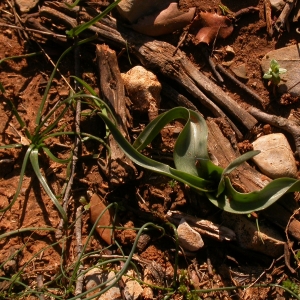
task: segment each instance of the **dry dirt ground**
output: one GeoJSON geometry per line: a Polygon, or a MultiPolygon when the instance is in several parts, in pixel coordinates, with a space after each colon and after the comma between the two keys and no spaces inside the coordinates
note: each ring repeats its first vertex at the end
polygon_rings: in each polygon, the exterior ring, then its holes
{"type": "MultiPolygon", "coordinates": [[[[186,186],[166,178],[138,169],[140,178],[112,188],[106,175],[100,167],[99,159],[105,158],[105,148],[97,142],[90,141],[80,148],[67,209],[68,221],[67,228],[60,237],[56,231],[60,222],[60,214],[40,184],[29,161],[23,177],[20,194],[10,209],[0,212],[0,299],[39,299],[36,291],[40,291],[40,299],[69,299],[74,297],[77,276],[74,272],[78,254],[75,225],[77,208],[81,207],[82,234],[81,243],[86,246],[82,268],[86,270],[100,262],[130,254],[137,231],[118,229],[116,242],[109,246],[95,233],[89,238],[92,227],[88,210],[84,209],[81,199],[85,198],[89,202],[89,195],[96,193],[108,203],[118,203],[117,217],[122,227],[139,228],[149,221],[164,226],[166,233],[162,238],[160,231],[154,229],[147,233],[147,243],[136,251],[135,262],[141,275],[152,261],[158,264],[161,272],[153,271],[153,299],[163,299],[169,291],[171,299],[268,299],[287,299],[291,296],[280,288],[272,287],[257,287],[244,290],[213,291],[199,294],[193,298],[189,290],[232,287],[244,284],[281,284],[287,280],[294,282],[293,291],[299,294],[297,265],[292,257],[290,263],[297,273],[291,273],[283,258],[273,258],[242,249],[236,242],[222,243],[205,238],[205,247],[192,257],[179,253],[177,283],[172,285],[177,255],[173,229],[166,222],[164,216],[168,210],[178,210],[218,222],[219,211],[208,204],[195,203],[186,186]]],[[[11,100],[31,134],[36,128],[35,121],[45,89],[53,68],[48,58],[44,54],[36,56],[5,61],[0,66],[0,80],[6,92],[0,92],[0,123],[1,145],[22,144],[21,148],[0,149],[0,209],[4,210],[13,199],[19,183],[21,170],[28,145],[24,133],[12,111],[11,100]]],[[[216,41],[213,59],[222,61],[225,57],[225,46],[232,46],[235,52],[234,64],[246,63],[249,77],[245,84],[256,91],[268,105],[268,112],[286,117],[292,109],[298,111],[299,102],[288,105],[281,105],[263,79],[260,67],[260,60],[268,51],[292,44],[299,38],[295,24],[291,24],[289,32],[285,31],[271,39],[267,35],[264,14],[264,1],[222,1],[232,12],[251,5],[257,7],[259,11],[242,16],[236,23],[233,34],[225,40],[216,41]]],[[[4,26],[0,26],[0,59],[40,51],[30,32],[4,26]]],[[[75,74],[73,53],[66,56],[59,67],[60,74],[55,75],[43,112],[48,113],[59,101],[66,99],[70,90],[66,82],[74,85],[70,75],[75,74]]],[[[42,150],[39,156],[39,168],[56,196],[61,201],[69,177],[67,165],[52,161],[42,150]]],[[[91,43],[81,47],[79,57],[82,76],[98,93],[98,70],[95,61],[95,45],[91,43]]],[[[73,147],[74,139],[70,134],[47,139],[44,144],[61,159],[67,158],[73,147]]],[[[151,155],[167,159],[177,134],[177,125],[173,124],[165,132],[151,155]]],[[[224,90],[245,109],[251,105],[259,107],[258,103],[229,80],[225,80],[224,90]]],[[[210,69],[194,44],[186,42],[181,48],[186,54],[207,76],[211,77],[210,69]]],[[[20,13],[11,8],[7,0],[0,3],[0,24],[21,26],[16,16],[20,13]]],[[[104,139],[105,129],[99,118],[81,118],[84,130],[104,139]]],[[[56,62],[66,46],[52,42],[40,42],[41,46],[52,61],[56,62]]],[[[66,113],[57,126],[58,130],[71,131],[75,128],[75,107],[66,113]]],[[[120,72],[126,72],[130,67],[126,51],[117,50],[120,72]]],[[[221,13],[218,7],[220,1],[193,1],[201,4],[201,10],[214,9],[221,13]]],[[[120,270],[123,263],[120,259],[105,265],[106,270],[120,270]]],[[[133,112],[134,124],[141,126],[147,123],[147,116],[141,116],[133,112]]],[[[161,37],[176,46],[181,32],[176,32],[172,35],[161,37]]],[[[174,105],[162,96],[162,112],[174,105]]],[[[146,294],[146,285],[139,281],[145,292],[139,299],[151,299],[146,294]]],[[[198,104],[198,108],[205,116],[210,114],[198,104]]],[[[88,3],[98,9],[104,9],[100,4],[88,3]]],[[[124,279],[118,283],[122,291],[124,287],[124,279]]],[[[294,241],[295,250],[299,241],[294,241]]],[[[89,108],[82,104],[82,110],[89,108]]],[[[131,127],[130,134],[136,134],[131,127]]],[[[272,128],[276,133],[279,129],[272,128]]]]}

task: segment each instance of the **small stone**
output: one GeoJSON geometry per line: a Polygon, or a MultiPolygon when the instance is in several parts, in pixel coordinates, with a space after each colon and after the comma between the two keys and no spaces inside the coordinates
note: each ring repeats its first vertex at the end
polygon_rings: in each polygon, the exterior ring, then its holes
{"type": "Polygon", "coordinates": [[[139,298],[143,291],[143,289],[139,283],[135,280],[130,280],[126,282],[124,290],[124,295],[127,300],[136,300],[139,298]]]}
{"type": "Polygon", "coordinates": [[[262,152],[254,157],[253,156],[253,160],[259,168],[261,172],[273,179],[283,177],[290,177],[297,178],[297,171],[296,162],[289,144],[285,136],[281,133],[275,133],[259,137],[257,140],[252,143],[254,150],[259,150],[262,152]]]}
{"type": "Polygon", "coordinates": [[[179,242],[180,246],[184,249],[188,251],[192,251],[192,252],[196,251],[200,249],[204,246],[204,243],[201,236],[198,232],[191,228],[184,218],[182,218],[179,225],[177,229],[179,242]]]}
{"type": "Polygon", "coordinates": [[[231,67],[232,72],[238,77],[242,79],[244,79],[248,80],[250,78],[247,75],[247,71],[246,66],[245,64],[241,64],[237,66],[232,67],[234,66],[231,67]]]}
{"type": "Polygon", "coordinates": [[[147,70],[141,66],[136,66],[128,71],[126,74],[121,74],[124,82],[125,88],[129,97],[133,104],[133,109],[142,113],[144,112],[148,112],[149,118],[151,120],[155,118],[158,114],[158,109],[161,101],[160,94],[162,87],[155,74],[147,70]]]}
{"type": "Polygon", "coordinates": [[[39,0],[16,0],[16,3],[19,8],[21,13],[27,13],[31,10],[38,4],[39,0]]]}
{"type": "Polygon", "coordinates": [[[154,0],[150,1],[140,0],[123,0],[118,4],[117,9],[120,15],[125,19],[131,23],[132,23],[136,22],[139,18],[152,13],[161,9],[162,6],[163,8],[175,0],[154,0]]]}
{"type": "Polygon", "coordinates": [[[282,0],[270,0],[270,2],[272,9],[274,9],[276,11],[281,11],[284,7],[286,3],[286,1],[282,0]]]}

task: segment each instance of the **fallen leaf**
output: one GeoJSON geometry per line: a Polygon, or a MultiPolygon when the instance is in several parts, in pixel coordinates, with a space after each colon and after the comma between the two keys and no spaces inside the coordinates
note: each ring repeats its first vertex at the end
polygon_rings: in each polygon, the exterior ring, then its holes
{"type": "MultiPolygon", "coordinates": [[[[114,213],[112,209],[107,209],[104,213],[98,222],[96,229],[95,229],[99,235],[108,245],[112,244],[112,230],[108,228],[100,228],[97,226],[110,226],[110,228],[113,224],[113,221],[114,213]]],[[[90,201],[90,215],[91,221],[94,225],[101,213],[107,208],[103,201],[102,200],[97,194],[93,194],[90,201]]]]}
{"type": "Polygon", "coordinates": [[[209,45],[211,43],[217,38],[220,37],[226,39],[233,31],[233,26],[231,20],[224,16],[219,15],[215,13],[204,12],[200,12],[200,14],[196,17],[195,22],[200,23],[201,28],[196,35],[194,42],[196,45],[200,43],[205,43],[209,45]]]}
{"type": "Polygon", "coordinates": [[[192,20],[195,14],[196,9],[195,7],[184,11],[179,10],[177,3],[172,2],[164,9],[160,11],[150,15],[143,17],[138,20],[136,24],[132,24],[131,28],[138,32],[151,36],[158,36],[166,34],[171,33],[176,30],[183,28],[189,24],[192,20]]]}

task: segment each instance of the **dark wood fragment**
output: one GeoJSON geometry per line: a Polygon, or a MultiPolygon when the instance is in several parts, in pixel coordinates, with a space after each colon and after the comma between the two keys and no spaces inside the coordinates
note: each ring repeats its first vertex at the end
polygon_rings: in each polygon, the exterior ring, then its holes
{"type": "MultiPolygon", "coordinates": [[[[100,88],[103,100],[105,100],[111,107],[115,114],[119,129],[125,138],[129,139],[126,124],[127,124],[126,111],[125,89],[119,68],[116,53],[106,45],[96,45],[96,52],[100,81],[100,88]]],[[[131,161],[124,153],[114,139],[111,134],[109,137],[109,145],[111,149],[111,156],[109,162],[109,169],[110,183],[116,185],[123,183],[134,178],[137,172],[135,167],[131,161]]]]}

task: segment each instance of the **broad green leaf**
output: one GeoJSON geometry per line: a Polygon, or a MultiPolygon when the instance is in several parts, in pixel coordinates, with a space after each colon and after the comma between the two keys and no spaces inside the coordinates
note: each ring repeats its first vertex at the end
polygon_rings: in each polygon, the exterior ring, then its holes
{"type": "Polygon", "coordinates": [[[131,160],[140,166],[152,171],[169,177],[186,184],[194,188],[199,191],[211,191],[212,182],[190,174],[174,169],[167,165],[153,160],[143,155],[134,148],[123,136],[113,123],[103,114],[99,114],[109,128],[112,134],[122,150],[131,160]]]}
{"type": "Polygon", "coordinates": [[[226,192],[226,196],[224,192],[218,199],[212,193],[207,193],[209,200],[218,207],[228,212],[242,214],[246,214],[255,211],[263,210],[271,205],[275,202],[286,193],[300,191],[300,181],[295,179],[289,178],[282,178],[276,179],[271,182],[265,187],[262,190],[249,193],[241,193],[236,191],[233,187],[229,179],[225,176],[226,192]]]}
{"type": "Polygon", "coordinates": [[[56,197],[53,193],[46,181],[46,180],[40,171],[38,159],[38,149],[34,148],[30,153],[30,160],[34,171],[44,189],[58,210],[62,217],[65,223],[67,223],[67,217],[66,213],[61,205],[58,201],[56,197]]]}
{"type": "Polygon", "coordinates": [[[224,176],[232,172],[233,170],[246,161],[259,154],[261,152],[258,150],[254,151],[250,151],[245,153],[237,158],[232,162],[224,169],[219,183],[217,197],[224,191],[225,187],[224,176]]]}

